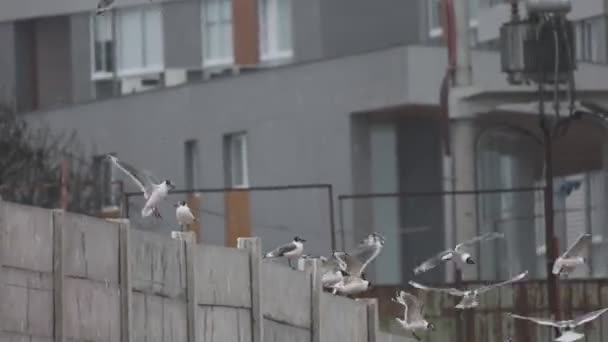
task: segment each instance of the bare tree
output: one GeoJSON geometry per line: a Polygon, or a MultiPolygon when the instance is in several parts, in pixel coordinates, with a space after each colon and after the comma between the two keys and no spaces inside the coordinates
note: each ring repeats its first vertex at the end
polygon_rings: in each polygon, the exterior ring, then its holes
{"type": "Polygon", "coordinates": [[[98,187],[95,175],[96,168],[92,160],[87,160],[83,149],[74,132],[70,134],[51,134],[50,128],[46,126],[36,128],[30,127],[26,121],[20,118],[9,108],[5,106],[0,106],[0,196],[5,200],[48,208],[59,208],[62,196],[62,176],[66,176],[63,190],[67,190],[67,210],[95,215],[99,212],[100,204],[96,189],[98,187]]]}

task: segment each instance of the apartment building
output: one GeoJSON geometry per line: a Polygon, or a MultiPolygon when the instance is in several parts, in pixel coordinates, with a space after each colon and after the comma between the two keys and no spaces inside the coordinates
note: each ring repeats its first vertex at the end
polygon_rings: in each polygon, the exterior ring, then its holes
{"type": "Polygon", "coordinates": [[[49,0],[40,4],[31,1],[7,0],[0,4],[0,75],[0,99],[22,112],[58,107],[251,71],[274,66],[342,55],[398,44],[410,43],[419,40],[417,27],[418,5],[391,0],[382,0],[374,4],[361,0],[310,1],[302,2],[290,0],[117,0],[115,10],[100,16],[95,16],[96,0],[74,1],[49,0]]]}
{"type": "MultiPolygon", "coordinates": [[[[331,183],[335,194],[391,192],[422,192],[540,186],[542,182],[542,148],[521,131],[537,132],[537,117],[526,103],[536,100],[533,88],[508,86],[500,69],[500,56],[493,50],[501,23],[509,19],[509,7],[500,1],[470,1],[473,86],[450,94],[449,136],[445,136],[444,113],[439,104],[441,83],[446,67],[446,50],[438,45],[441,34],[437,1],[411,1],[315,0],[302,2],[282,0],[172,1],[151,4],[142,0],[124,1],[110,16],[92,17],[93,1],[50,1],[43,7],[31,9],[18,0],[0,3],[0,44],[14,49],[0,49],[0,69],[10,98],[31,123],[43,122],[58,131],[75,130],[91,150],[116,153],[120,157],[171,178],[181,188],[244,187],[309,183],[331,183]],[[519,101],[525,105],[505,106],[519,101]]],[[[467,196],[390,197],[345,201],[334,213],[340,220],[337,233],[338,247],[348,247],[372,229],[388,236],[386,247],[370,274],[376,283],[400,283],[412,278],[411,269],[424,258],[473,234],[493,230],[506,231],[510,244],[490,244],[480,249],[485,261],[468,278],[496,279],[526,268],[536,277],[543,273],[542,206],[537,192],[467,196]]],[[[581,228],[605,237],[606,165],[608,147],[603,126],[585,122],[574,125],[557,146],[555,165],[559,187],[563,179],[583,179],[583,186],[555,200],[563,207],[558,222],[563,242],[571,240],[581,228]]],[[[265,249],[292,238],[296,233],[307,239],[310,253],[329,253],[327,197],[318,193],[276,194],[251,191],[244,197],[245,223],[254,235],[264,236],[265,249]]],[[[608,67],[585,56],[605,56],[605,35],[600,28],[589,29],[582,24],[607,10],[601,0],[580,0],[572,2],[580,34],[585,37],[576,47],[580,62],[576,76],[579,97],[607,105],[608,67]]],[[[203,214],[205,242],[224,243],[225,218],[208,214],[226,211],[227,200],[219,195],[203,195],[202,202],[209,212],[203,214]]],[[[444,272],[429,272],[424,280],[443,280],[444,272]]],[[[603,276],[604,269],[597,263],[591,275],[603,276]]],[[[597,248],[594,263],[606,259],[597,248]]],[[[133,218],[135,225],[150,225],[133,218]]]]}

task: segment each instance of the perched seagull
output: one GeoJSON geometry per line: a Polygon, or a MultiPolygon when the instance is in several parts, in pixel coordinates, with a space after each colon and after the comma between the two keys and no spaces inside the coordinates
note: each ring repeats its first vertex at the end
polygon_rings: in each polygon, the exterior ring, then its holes
{"type": "Polygon", "coordinates": [[[420,330],[425,331],[429,330],[434,331],[435,327],[433,323],[429,323],[424,317],[424,304],[420,299],[413,295],[404,291],[399,291],[397,296],[391,300],[404,306],[404,315],[403,319],[397,317],[395,318],[405,330],[411,331],[413,336],[420,342],[421,338],[417,336],[416,331],[420,330]]]}
{"type": "Polygon", "coordinates": [[[267,253],[263,258],[274,258],[287,257],[290,267],[292,267],[291,260],[299,258],[303,252],[303,243],[307,241],[298,236],[296,236],[291,242],[278,247],[272,251],[267,253]]]}
{"type": "Polygon", "coordinates": [[[582,234],[564,253],[555,260],[552,271],[553,275],[560,275],[561,278],[567,278],[569,274],[577,267],[585,264],[586,260],[582,255],[581,257],[583,251],[589,248],[592,241],[592,234],[582,234]]]}
{"type": "Polygon", "coordinates": [[[158,204],[167,196],[170,189],[174,189],[176,187],[168,179],[158,184],[152,179],[151,175],[146,172],[140,172],[130,165],[120,160],[116,157],[111,155],[106,155],[113,163],[117,167],[133,180],[143,193],[146,202],[141,212],[142,217],[147,217],[154,213],[156,217],[161,217],[158,208],[158,204]],[[144,185],[144,178],[147,182],[147,186],[144,185]]]}
{"type": "Polygon", "coordinates": [[[456,307],[458,309],[467,309],[476,307],[479,305],[478,296],[493,289],[513,283],[522,280],[528,274],[527,270],[510,279],[505,281],[476,288],[475,289],[461,290],[453,288],[433,288],[411,281],[408,283],[412,286],[419,289],[427,291],[435,291],[447,293],[454,296],[464,297],[456,307]]]}
{"type": "Polygon", "coordinates": [[[517,319],[527,320],[540,325],[554,327],[559,330],[560,336],[554,340],[556,341],[569,342],[581,339],[584,335],[573,330],[577,327],[592,321],[599,317],[601,315],[608,311],[608,308],[604,308],[599,310],[593,311],[586,314],[570,320],[555,321],[553,320],[542,318],[538,318],[522,316],[510,313],[510,316],[517,319]]]}
{"type": "Polygon", "coordinates": [[[384,244],[384,238],[377,233],[372,233],[362,240],[354,250],[350,252],[334,252],[332,255],[340,262],[343,267],[342,269],[349,275],[360,277],[363,273],[364,269],[379,255],[383,248],[384,244]]]}
{"type": "Polygon", "coordinates": [[[443,251],[422,263],[414,269],[414,274],[418,275],[419,274],[434,268],[441,263],[453,260],[460,268],[467,264],[475,264],[475,263],[470,253],[466,252],[465,249],[468,248],[474,244],[499,238],[504,238],[504,233],[490,232],[473,238],[457,245],[454,249],[450,249],[443,251]]]}
{"type": "Polygon", "coordinates": [[[180,201],[175,205],[176,209],[176,218],[178,222],[182,228],[182,230],[189,225],[196,221],[196,218],[191,211],[191,210],[187,205],[186,201],[180,201]]]}
{"type": "Polygon", "coordinates": [[[97,3],[96,15],[100,15],[111,9],[114,3],[114,0],[99,0],[98,5],[97,3]]]}
{"type": "Polygon", "coordinates": [[[341,271],[343,277],[340,281],[328,287],[333,288],[332,294],[343,294],[352,299],[352,295],[364,292],[371,288],[371,283],[363,276],[358,276],[350,275],[344,271],[341,271]]]}

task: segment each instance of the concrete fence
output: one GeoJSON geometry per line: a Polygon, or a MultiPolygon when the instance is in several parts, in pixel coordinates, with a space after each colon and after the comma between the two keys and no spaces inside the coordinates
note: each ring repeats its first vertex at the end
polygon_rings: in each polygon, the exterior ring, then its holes
{"type": "Polygon", "coordinates": [[[378,342],[407,341],[403,338],[378,331],[378,305],[374,298],[355,301],[322,292],[315,262],[306,264],[303,271],[296,271],[277,263],[262,261],[260,240],[256,238],[239,238],[239,249],[177,241],[167,236],[130,229],[128,220],[105,220],[69,213],[19,205],[0,201],[0,341],[20,342],[159,341],[276,342],[365,341],[378,342]]]}

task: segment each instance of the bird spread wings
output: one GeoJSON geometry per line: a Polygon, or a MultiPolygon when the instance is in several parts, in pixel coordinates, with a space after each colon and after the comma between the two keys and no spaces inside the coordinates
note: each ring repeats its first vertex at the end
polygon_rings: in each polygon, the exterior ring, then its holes
{"type": "Polygon", "coordinates": [[[334,256],[321,262],[321,269],[322,273],[333,272],[335,272],[340,270],[344,270],[346,267],[344,263],[339,260],[334,256]]]}
{"type": "Polygon", "coordinates": [[[492,284],[478,288],[477,291],[479,293],[483,293],[495,288],[507,285],[521,280],[527,276],[528,272],[529,271],[525,271],[521,273],[510,279],[506,280],[505,281],[492,284]]]}
{"type": "Polygon", "coordinates": [[[395,301],[405,307],[404,320],[411,322],[420,320],[424,319],[423,315],[424,305],[422,301],[417,297],[411,294],[404,291],[400,291],[395,301]]]}
{"type": "Polygon", "coordinates": [[[335,258],[339,261],[342,266],[343,270],[350,275],[360,276],[364,268],[364,263],[357,257],[345,252],[335,252],[334,254],[335,258]]]}
{"type": "Polygon", "coordinates": [[[351,275],[360,276],[369,263],[375,259],[380,254],[380,248],[376,245],[372,243],[368,243],[364,239],[352,252],[335,252],[334,255],[337,260],[345,265],[344,271],[351,275]]]}
{"type": "Polygon", "coordinates": [[[608,311],[608,308],[604,308],[599,310],[593,311],[581,316],[576,318],[573,320],[576,326],[581,325],[582,325],[591,321],[597,318],[604,313],[608,311]]]}
{"type": "Polygon", "coordinates": [[[476,243],[484,242],[487,241],[499,238],[504,238],[504,233],[494,232],[490,232],[475,237],[467,241],[458,244],[455,248],[456,251],[459,251],[466,247],[468,247],[476,243]]]}
{"type": "Polygon", "coordinates": [[[556,327],[560,328],[560,325],[556,322],[552,320],[543,318],[529,317],[510,313],[509,315],[513,317],[514,318],[530,321],[540,325],[556,327]]]}
{"type": "Polygon", "coordinates": [[[432,291],[446,293],[455,296],[464,296],[465,292],[461,290],[453,288],[435,288],[426,286],[413,281],[409,281],[409,284],[414,287],[423,290],[428,291],[432,291]]]}
{"type": "Polygon", "coordinates": [[[429,270],[436,267],[438,265],[444,260],[442,259],[452,253],[454,253],[450,250],[446,251],[443,251],[427,260],[422,263],[414,269],[414,273],[417,274],[428,271],[429,270]]]}
{"type": "Polygon", "coordinates": [[[580,256],[581,252],[587,248],[591,242],[592,238],[592,234],[583,234],[562,254],[561,258],[568,258],[580,256]]]}
{"type": "Polygon", "coordinates": [[[150,181],[149,176],[144,175],[132,166],[129,164],[119,160],[114,156],[108,154],[108,157],[113,163],[117,168],[124,172],[127,176],[131,178],[144,194],[145,199],[148,199],[150,196],[155,185],[150,181]]]}

